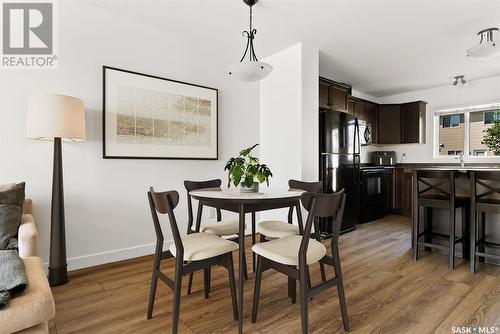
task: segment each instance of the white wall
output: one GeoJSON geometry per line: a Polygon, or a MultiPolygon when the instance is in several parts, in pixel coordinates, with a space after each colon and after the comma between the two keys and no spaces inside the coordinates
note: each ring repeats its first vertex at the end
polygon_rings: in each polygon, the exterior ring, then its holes
{"type": "MultiPolygon", "coordinates": [[[[262,161],[269,165],[273,172],[272,188],[288,189],[288,179],[311,181],[318,180],[318,83],[318,49],[299,43],[269,56],[264,60],[274,67],[272,74],[260,82],[260,156],[262,161]]],[[[260,214],[263,219],[283,217],[281,213],[266,213],[260,214]]]]}
{"type": "Polygon", "coordinates": [[[426,123],[426,144],[420,144],[382,145],[371,145],[366,151],[383,150],[392,150],[396,151],[398,163],[403,153],[406,153],[407,158],[406,162],[414,163],[423,162],[450,162],[455,160],[448,158],[433,159],[433,147],[434,143],[433,138],[434,128],[433,114],[435,110],[446,107],[480,104],[494,100],[500,100],[500,76],[471,81],[464,87],[455,87],[451,85],[443,86],[416,91],[400,94],[379,98],[379,103],[398,103],[422,100],[427,102],[426,123]]]}
{"type": "Polygon", "coordinates": [[[45,262],[49,258],[50,202],[52,171],[52,143],[25,140],[28,95],[33,92],[52,92],[76,96],[85,100],[88,141],[80,143],[67,143],[63,145],[67,248],[69,268],[73,269],[151,253],[154,233],[146,197],[147,188],[152,184],[158,189],[178,189],[181,194],[181,200],[176,212],[182,231],[186,230],[187,207],[182,182],[186,179],[206,179],[219,177],[225,180],[224,163],[231,156],[259,141],[259,84],[240,83],[227,77],[227,66],[230,62],[207,45],[193,44],[172,33],[114,15],[102,10],[73,2],[59,2],[59,68],[55,70],[5,70],[1,72],[0,182],[27,181],[27,195],[33,198],[35,218],[40,232],[40,252],[45,262]],[[155,160],[102,160],[101,155],[101,91],[102,85],[101,68],[103,64],[207,86],[219,89],[219,161],[155,160]]]}

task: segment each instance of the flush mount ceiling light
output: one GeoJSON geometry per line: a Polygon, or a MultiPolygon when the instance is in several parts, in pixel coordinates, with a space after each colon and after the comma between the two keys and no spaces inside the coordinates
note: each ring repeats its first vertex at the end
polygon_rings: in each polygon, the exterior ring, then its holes
{"type": "Polygon", "coordinates": [[[479,39],[479,44],[475,45],[465,51],[468,57],[482,58],[489,58],[494,57],[500,55],[500,48],[494,40],[493,35],[494,32],[500,30],[495,27],[494,28],[490,28],[479,31],[477,35],[478,35],[479,39]]]}
{"type": "Polygon", "coordinates": [[[247,38],[247,44],[243,55],[239,63],[234,64],[229,67],[229,75],[233,76],[243,81],[251,82],[260,81],[269,75],[273,69],[273,67],[267,63],[258,61],[254,49],[253,43],[257,30],[252,28],[252,8],[259,0],[243,0],[244,3],[249,6],[250,17],[249,22],[249,31],[243,31],[242,35],[247,38]],[[248,58],[246,61],[245,59],[248,53],[248,58]]]}
{"type": "Polygon", "coordinates": [[[458,86],[459,84],[463,86],[464,85],[467,83],[465,79],[464,80],[464,75],[458,75],[460,76],[455,76],[454,79],[455,79],[453,83],[453,86],[458,86]]]}

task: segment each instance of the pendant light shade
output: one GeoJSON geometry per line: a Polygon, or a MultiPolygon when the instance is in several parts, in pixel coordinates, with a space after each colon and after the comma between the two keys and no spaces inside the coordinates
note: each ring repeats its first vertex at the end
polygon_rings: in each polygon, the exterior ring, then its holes
{"type": "Polygon", "coordinates": [[[272,66],[266,63],[257,61],[248,61],[246,60],[241,62],[234,64],[229,67],[230,75],[233,76],[242,81],[251,82],[259,81],[265,78],[272,72],[273,68],[272,66]]]}
{"type": "Polygon", "coordinates": [[[260,81],[269,75],[272,71],[273,67],[267,63],[258,61],[255,52],[253,44],[257,30],[252,28],[252,7],[256,4],[258,0],[243,0],[244,3],[249,6],[250,10],[249,31],[243,31],[243,36],[247,36],[247,42],[245,50],[240,62],[234,64],[229,67],[229,75],[234,77],[242,81],[251,82],[260,81]],[[248,55],[248,59],[244,58],[248,55]]]}
{"type": "Polygon", "coordinates": [[[468,57],[481,58],[489,58],[494,57],[500,55],[500,48],[495,40],[494,41],[493,34],[494,32],[500,30],[497,28],[489,28],[478,32],[478,36],[480,40],[479,44],[475,45],[468,49],[467,49],[466,53],[468,57]]]}

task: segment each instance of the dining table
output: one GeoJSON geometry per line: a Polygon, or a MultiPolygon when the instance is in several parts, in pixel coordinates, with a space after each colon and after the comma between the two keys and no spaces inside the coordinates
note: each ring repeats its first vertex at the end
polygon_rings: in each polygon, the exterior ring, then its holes
{"type": "Polygon", "coordinates": [[[303,191],[297,190],[269,190],[253,193],[245,193],[237,189],[231,190],[225,190],[218,188],[211,188],[192,191],[189,193],[198,203],[196,222],[195,229],[199,232],[202,217],[203,207],[205,206],[237,213],[239,214],[239,236],[238,240],[239,244],[238,301],[238,333],[243,333],[244,277],[244,267],[246,266],[245,251],[245,215],[248,213],[254,214],[263,211],[286,208],[295,208],[297,216],[298,226],[301,234],[303,230],[303,223],[300,199],[303,191]]]}

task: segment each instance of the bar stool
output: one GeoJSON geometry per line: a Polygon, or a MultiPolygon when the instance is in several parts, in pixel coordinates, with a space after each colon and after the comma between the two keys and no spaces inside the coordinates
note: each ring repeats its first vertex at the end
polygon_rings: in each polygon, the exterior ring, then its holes
{"type": "Polygon", "coordinates": [[[413,220],[413,261],[418,260],[419,250],[419,246],[425,246],[425,249],[430,251],[433,248],[445,250],[449,251],[449,256],[448,267],[453,269],[455,261],[455,245],[460,242],[462,243],[462,254],[463,258],[468,258],[469,253],[467,240],[468,230],[466,226],[466,217],[468,217],[469,203],[469,198],[464,196],[457,196],[455,189],[455,180],[458,176],[457,171],[424,171],[421,170],[413,172],[414,205],[413,220]],[[448,230],[449,235],[437,233],[432,231],[432,208],[444,209],[448,209],[448,217],[449,221],[448,230]],[[462,208],[462,236],[457,238],[455,233],[456,221],[455,213],[457,208],[462,208]],[[425,208],[424,221],[424,231],[419,231],[419,212],[421,207],[425,208]],[[449,242],[447,246],[436,244],[432,242],[433,237],[439,238],[448,238],[449,242]],[[424,236],[424,241],[419,241],[422,236],[424,236]]]}
{"type": "Polygon", "coordinates": [[[486,235],[485,231],[486,223],[486,213],[493,213],[500,214],[500,186],[497,181],[500,181],[500,173],[487,171],[480,171],[476,172],[471,172],[470,182],[471,194],[471,208],[470,231],[470,255],[469,272],[476,272],[476,256],[478,256],[480,262],[484,262],[486,257],[488,258],[500,260],[500,256],[485,253],[485,246],[500,246],[500,244],[486,241],[486,235]],[[478,232],[478,222],[480,222],[481,229],[478,232]],[[493,185],[492,181],[497,183],[493,185]],[[479,241],[477,238],[479,233],[479,241]]]}

